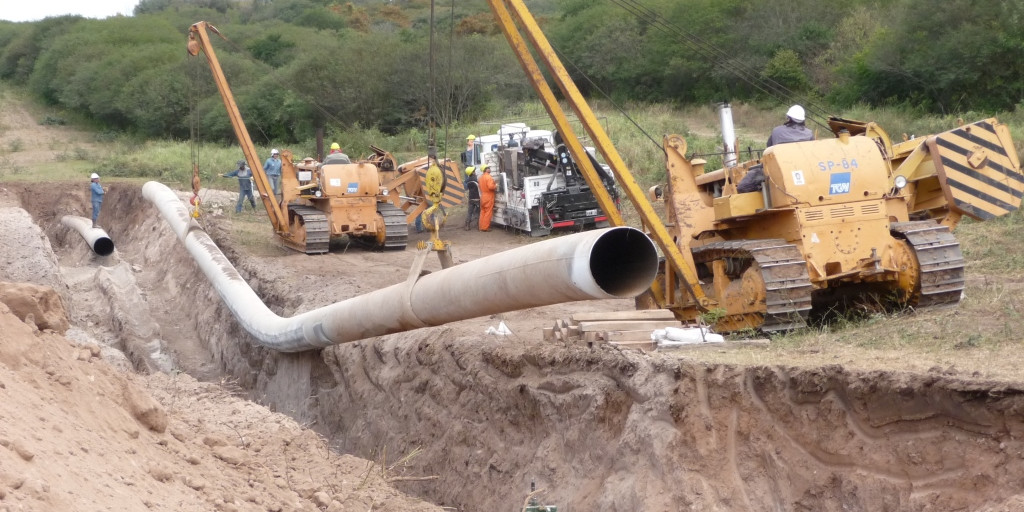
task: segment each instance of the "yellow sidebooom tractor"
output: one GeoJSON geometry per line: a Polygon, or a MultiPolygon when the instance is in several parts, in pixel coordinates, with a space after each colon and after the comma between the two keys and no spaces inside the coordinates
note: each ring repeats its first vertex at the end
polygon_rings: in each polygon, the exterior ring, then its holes
{"type": "MultiPolygon", "coordinates": [[[[659,275],[648,291],[636,299],[638,308],[668,308],[682,321],[709,321],[719,333],[743,330],[784,331],[805,326],[808,316],[859,302],[888,303],[916,309],[959,304],[964,286],[964,262],[959,244],[951,231],[963,216],[984,221],[1018,210],[1024,190],[1024,176],[1007,127],[992,119],[965,124],[945,132],[895,143],[875,124],[830,117],[831,138],[778,145],[765,149],[759,158],[707,172],[701,159],[686,157],[687,143],[680,135],[668,135],[663,140],[668,184],[648,191],[641,189],[521,0],[488,0],[489,6],[528,77],[577,162],[589,163],[535,57],[542,63],[638,211],[644,226],[665,257],[659,275]],[[746,173],[758,166],[766,176],[760,191],[738,193],[736,186],[746,173]],[[665,221],[654,211],[651,200],[664,202],[665,221]]],[[[581,165],[581,171],[613,226],[623,224],[622,218],[592,166],[581,165]]]]}
{"type": "Polygon", "coordinates": [[[462,203],[464,191],[457,164],[449,160],[429,159],[442,171],[440,180],[432,180],[430,188],[426,186],[428,165],[415,161],[399,166],[390,154],[378,148],[372,148],[374,155],[358,161],[326,159],[320,163],[309,157],[294,163],[292,151],[285,149],[280,152],[282,163],[281,198],[275,197],[210,41],[209,32],[220,33],[206,22],[196,22],[189,29],[188,53],[194,56],[201,52],[206,56],[232,125],[249,167],[253,170],[253,179],[277,237],[287,247],[309,254],[327,253],[332,239],[344,237],[360,241],[374,249],[405,250],[408,238],[408,224],[427,209],[428,188],[446,207],[462,203]]]}

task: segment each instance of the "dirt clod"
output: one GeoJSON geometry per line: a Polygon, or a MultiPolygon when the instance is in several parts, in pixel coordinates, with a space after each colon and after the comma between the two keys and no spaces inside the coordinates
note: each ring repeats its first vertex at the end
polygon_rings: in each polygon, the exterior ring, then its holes
{"type": "Polygon", "coordinates": [[[130,381],[125,381],[123,388],[123,395],[128,410],[136,420],[145,427],[153,432],[162,433],[167,429],[168,423],[168,418],[165,410],[157,401],[137,388],[130,381]]]}

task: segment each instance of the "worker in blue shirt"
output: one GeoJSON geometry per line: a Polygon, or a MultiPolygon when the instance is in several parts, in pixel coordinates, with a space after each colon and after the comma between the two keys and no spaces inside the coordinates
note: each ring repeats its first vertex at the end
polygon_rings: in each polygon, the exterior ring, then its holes
{"type": "Polygon", "coordinates": [[[93,172],[90,177],[91,181],[90,190],[91,188],[92,218],[93,227],[97,227],[96,222],[100,212],[101,206],[105,193],[105,191],[99,183],[100,176],[93,172]]]}
{"type": "Polygon", "coordinates": [[[236,205],[236,213],[241,213],[245,198],[248,198],[254,212],[256,211],[256,206],[252,189],[252,184],[251,179],[253,175],[252,171],[246,164],[245,160],[240,160],[237,162],[238,168],[230,172],[219,175],[222,177],[237,177],[239,185],[239,196],[236,205]]]}
{"type": "Polygon", "coordinates": [[[270,182],[273,193],[276,197],[279,193],[281,179],[282,164],[278,149],[272,149],[270,158],[268,158],[264,164],[264,170],[270,182]]]}

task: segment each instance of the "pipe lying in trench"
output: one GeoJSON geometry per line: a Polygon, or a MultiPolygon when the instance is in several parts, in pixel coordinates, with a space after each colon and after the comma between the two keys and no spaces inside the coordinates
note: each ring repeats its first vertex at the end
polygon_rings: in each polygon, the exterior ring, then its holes
{"type": "Polygon", "coordinates": [[[114,249],[114,244],[107,233],[103,229],[94,227],[90,219],[78,216],[67,215],[62,217],[61,222],[64,226],[68,227],[77,231],[89,245],[93,252],[100,256],[107,256],[113,253],[114,249]]]}
{"type": "Polygon", "coordinates": [[[642,231],[626,227],[609,228],[546,240],[421,276],[418,271],[424,259],[418,257],[407,281],[288,318],[273,313],[247,284],[205,231],[191,218],[187,209],[172,190],[157,182],[147,182],[143,188],[143,196],[155,205],[241,325],[265,347],[284,352],[296,352],[497,313],[579,300],[634,297],[647,289],[656,276],[658,258],[654,245],[642,231]]]}

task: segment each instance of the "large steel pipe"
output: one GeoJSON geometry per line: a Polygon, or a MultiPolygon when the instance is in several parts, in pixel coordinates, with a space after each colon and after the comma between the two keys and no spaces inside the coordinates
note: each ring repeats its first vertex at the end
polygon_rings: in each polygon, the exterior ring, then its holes
{"type": "Polygon", "coordinates": [[[114,252],[114,244],[107,233],[103,229],[94,227],[90,219],[78,216],[67,215],[62,217],[61,222],[64,226],[68,227],[77,231],[89,245],[93,252],[100,256],[107,256],[114,252]]]}
{"type": "Polygon", "coordinates": [[[239,323],[265,347],[284,352],[295,352],[491,314],[578,300],[633,297],[647,289],[656,275],[658,259],[653,243],[640,230],[624,227],[610,228],[547,240],[421,276],[418,268],[412,268],[408,281],[288,318],[280,317],[267,308],[210,238],[194,220],[173,191],[156,182],[147,182],[143,188],[144,197],[155,205],[220,295],[239,323]]]}

